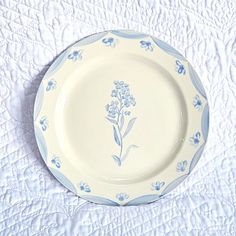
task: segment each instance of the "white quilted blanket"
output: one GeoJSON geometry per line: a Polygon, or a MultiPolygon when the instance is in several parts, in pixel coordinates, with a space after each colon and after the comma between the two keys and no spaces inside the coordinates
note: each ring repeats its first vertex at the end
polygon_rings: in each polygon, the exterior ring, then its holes
{"type": "Polygon", "coordinates": [[[126,236],[131,235],[236,235],[236,68],[236,0],[221,1],[213,0],[206,1],[184,0],[169,1],[141,0],[121,0],[117,1],[81,0],[0,0],[0,7],[0,235],[70,235],[126,236]],[[200,161],[190,176],[172,192],[156,203],[135,207],[110,207],[93,204],[79,198],[62,186],[49,172],[41,158],[34,138],[32,113],[36,91],[45,72],[52,61],[63,49],[84,36],[107,29],[131,29],[153,35],[165,41],[180,51],[192,64],[200,76],[208,96],[210,109],[210,127],[207,145],[200,161]]]}

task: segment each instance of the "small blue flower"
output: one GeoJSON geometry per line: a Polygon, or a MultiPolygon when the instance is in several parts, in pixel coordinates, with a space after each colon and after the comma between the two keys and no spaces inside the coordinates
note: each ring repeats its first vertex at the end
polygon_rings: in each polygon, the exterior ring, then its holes
{"type": "Polygon", "coordinates": [[[163,185],[164,187],[165,182],[154,182],[156,183],[152,183],[152,190],[160,191],[158,190],[160,190],[163,185]]]}
{"type": "Polygon", "coordinates": [[[68,55],[68,59],[74,61],[79,60],[77,59],[81,60],[82,58],[82,51],[80,50],[76,51],[74,51],[68,55]]]}
{"type": "Polygon", "coordinates": [[[135,106],[136,104],[135,98],[132,96],[130,96],[130,102],[132,106],[135,106]]]}
{"type": "Polygon", "coordinates": [[[129,111],[125,111],[124,114],[126,115],[130,115],[132,113],[129,111]]]}
{"type": "Polygon", "coordinates": [[[199,95],[196,95],[193,100],[193,105],[199,112],[201,110],[202,106],[202,101],[200,99],[199,95]]]}
{"type": "Polygon", "coordinates": [[[46,91],[53,90],[56,88],[56,81],[52,79],[50,81],[49,79],[46,89],[46,91]]]}
{"type": "Polygon", "coordinates": [[[112,92],[111,96],[113,97],[117,97],[118,92],[116,91],[118,90],[112,90],[112,92]]]}
{"type": "Polygon", "coordinates": [[[48,127],[48,121],[46,117],[47,116],[43,116],[40,120],[39,122],[43,131],[47,131],[46,130],[48,127]]]}
{"type": "Polygon", "coordinates": [[[129,198],[129,197],[130,196],[125,193],[120,193],[116,195],[116,197],[119,201],[123,201],[129,198]]]}
{"type": "Polygon", "coordinates": [[[106,46],[115,47],[117,43],[117,40],[111,37],[109,38],[104,38],[102,41],[106,46]]]}
{"type": "Polygon", "coordinates": [[[144,40],[140,41],[140,46],[146,50],[147,51],[153,51],[153,48],[151,42],[147,41],[142,41],[144,40]]]}
{"type": "Polygon", "coordinates": [[[130,105],[130,100],[125,98],[124,100],[123,98],[123,104],[127,107],[131,106],[130,105]]]}
{"type": "Polygon", "coordinates": [[[53,156],[53,160],[52,158],[51,163],[52,163],[58,168],[62,167],[61,166],[60,158],[56,156],[53,156]]]}
{"type": "Polygon", "coordinates": [[[80,185],[78,186],[80,186],[80,190],[86,192],[91,192],[91,190],[89,186],[90,185],[85,184],[87,183],[81,182],[80,181],[80,185]]]}
{"type": "Polygon", "coordinates": [[[186,71],[183,64],[178,60],[176,60],[176,71],[180,74],[185,75],[186,71]]]}
{"type": "Polygon", "coordinates": [[[119,110],[118,105],[118,101],[111,101],[111,103],[106,105],[106,109],[108,113],[108,117],[115,118],[116,118],[117,114],[118,116],[119,110]]]}
{"type": "Polygon", "coordinates": [[[199,144],[201,136],[200,132],[196,132],[192,137],[191,136],[189,140],[192,145],[197,146],[199,144]]]}
{"type": "Polygon", "coordinates": [[[185,161],[178,162],[177,165],[176,170],[179,172],[184,172],[186,168],[187,164],[187,163],[186,159],[185,161]]]}

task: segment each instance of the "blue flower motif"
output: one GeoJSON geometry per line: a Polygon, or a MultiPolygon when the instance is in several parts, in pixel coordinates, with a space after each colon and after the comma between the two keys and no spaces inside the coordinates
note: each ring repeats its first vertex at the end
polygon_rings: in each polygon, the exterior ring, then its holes
{"type": "Polygon", "coordinates": [[[129,111],[124,111],[124,115],[130,115],[132,113],[129,111]]]}
{"type": "Polygon", "coordinates": [[[117,43],[117,40],[111,37],[107,38],[102,39],[102,41],[106,46],[115,47],[117,43]]]}
{"type": "Polygon", "coordinates": [[[124,106],[126,107],[135,106],[136,104],[135,98],[130,94],[129,85],[125,83],[122,81],[114,81],[115,86],[115,90],[112,90],[112,97],[114,97],[118,99],[121,104],[122,108],[124,106]]]}
{"type": "Polygon", "coordinates": [[[186,71],[183,64],[178,60],[176,60],[176,71],[180,74],[185,75],[186,71]]]}
{"type": "Polygon", "coordinates": [[[116,163],[120,166],[121,166],[122,161],[124,161],[129,153],[131,149],[139,147],[133,144],[128,146],[126,150],[123,155],[124,148],[123,147],[123,141],[126,135],[129,133],[133,126],[136,119],[137,118],[133,118],[128,122],[126,130],[123,132],[122,128],[123,129],[125,122],[125,116],[128,116],[132,113],[127,109],[132,106],[135,106],[136,104],[135,98],[130,94],[129,85],[125,83],[123,82],[125,81],[114,81],[115,88],[111,91],[111,96],[113,99],[110,104],[108,104],[105,106],[107,113],[106,119],[112,123],[113,129],[114,139],[116,143],[120,148],[120,151],[118,155],[112,155],[112,157],[116,163]]]}
{"type": "Polygon", "coordinates": [[[77,59],[81,60],[82,58],[82,51],[81,50],[77,50],[75,51],[74,51],[68,55],[68,59],[74,61],[79,60],[77,59]]]}
{"type": "Polygon", "coordinates": [[[53,164],[58,168],[62,167],[61,166],[61,162],[59,157],[55,156],[54,155],[52,160],[51,161],[52,165],[53,164]]]}
{"type": "Polygon", "coordinates": [[[164,187],[165,182],[154,182],[156,183],[152,183],[152,190],[160,191],[158,190],[160,190],[163,185],[164,187]]]}
{"type": "Polygon", "coordinates": [[[129,85],[124,83],[123,81],[116,81],[114,82],[115,86],[115,88],[116,89],[112,90],[111,97],[118,99],[115,101],[111,101],[111,103],[106,105],[106,109],[108,113],[108,117],[115,118],[120,114],[120,116],[122,111],[123,111],[123,114],[126,115],[130,115],[130,111],[124,111],[122,110],[125,106],[127,108],[131,106],[135,106],[136,104],[135,98],[130,93],[129,89],[129,85]]]}
{"type": "Polygon", "coordinates": [[[52,79],[50,81],[49,79],[46,89],[46,91],[54,90],[56,87],[56,81],[52,79]]]}
{"type": "Polygon", "coordinates": [[[177,165],[176,170],[179,172],[184,172],[187,166],[187,161],[186,160],[184,161],[178,162],[177,165]]]}
{"type": "Polygon", "coordinates": [[[119,111],[118,104],[119,104],[118,101],[111,101],[111,103],[106,105],[106,109],[108,113],[108,117],[115,118],[116,118],[117,114],[118,116],[119,111]]]}
{"type": "Polygon", "coordinates": [[[201,136],[200,132],[196,132],[192,137],[191,136],[189,140],[192,145],[197,146],[199,144],[201,136]]]}
{"type": "Polygon", "coordinates": [[[39,122],[43,131],[47,131],[46,130],[48,127],[48,121],[46,117],[47,116],[43,116],[40,120],[39,122]]]}
{"type": "Polygon", "coordinates": [[[79,186],[81,191],[87,192],[91,192],[91,190],[89,186],[90,185],[85,184],[87,183],[81,182],[80,182],[79,186]]]}
{"type": "Polygon", "coordinates": [[[140,41],[140,45],[142,49],[143,48],[147,51],[153,51],[152,43],[148,41],[142,41],[144,40],[140,41]]]}
{"type": "Polygon", "coordinates": [[[193,100],[193,105],[199,112],[202,108],[202,101],[200,99],[199,95],[196,95],[193,100]]]}
{"type": "Polygon", "coordinates": [[[118,92],[116,91],[118,90],[112,90],[112,92],[111,96],[113,97],[117,97],[118,92]]]}
{"type": "Polygon", "coordinates": [[[116,197],[119,201],[123,201],[129,198],[129,197],[130,196],[125,193],[120,193],[116,195],[116,197]]]}

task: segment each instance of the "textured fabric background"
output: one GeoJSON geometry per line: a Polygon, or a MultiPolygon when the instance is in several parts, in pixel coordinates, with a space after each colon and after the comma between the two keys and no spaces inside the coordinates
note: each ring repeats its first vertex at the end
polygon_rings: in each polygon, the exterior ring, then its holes
{"type": "Polygon", "coordinates": [[[0,235],[70,235],[94,235],[105,236],[155,235],[236,235],[236,93],[236,0],[223,1],[169,0],[154,1],[120,0],[115,1],[97,0],[76,1],[70,0],[0,0],[0,235]],[[208,96],[210,109],[210,127],[207,145],[202,157],[192,174],[175,190],[156,203],[137,207],[112,207],[96,205],[81,199],[65,189],[48,171],[39,154],[34,136],[32,114],[35,95],[40,82],[49,65],[61,51],[79,39],[90,34],[109,29],[131,29],[153,35],[165,41],[180,51],[192,64],[200,76],[208,96]]]}

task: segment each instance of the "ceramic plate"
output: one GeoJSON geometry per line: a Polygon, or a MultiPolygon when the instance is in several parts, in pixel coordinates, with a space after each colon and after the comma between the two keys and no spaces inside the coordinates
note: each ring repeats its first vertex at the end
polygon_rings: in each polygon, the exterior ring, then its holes
{"type": "Polygon", "coordinates": [[[187,177],[199,160],[205,144],[208,132],[208,122],[209,116],[206,95],[198,76],[190,64],[181,54],[164,42],[150,36],[130,31],[108,31],[89,36],[76,43],[61,54],[50,67],[40,85],[35,102],[34,115],[34,123],[36,139],[43,159],[54,176],[66,187],[76,194],[92,202],[110,205],[135,205],[153,202],[169,192],[187,177]]]}

